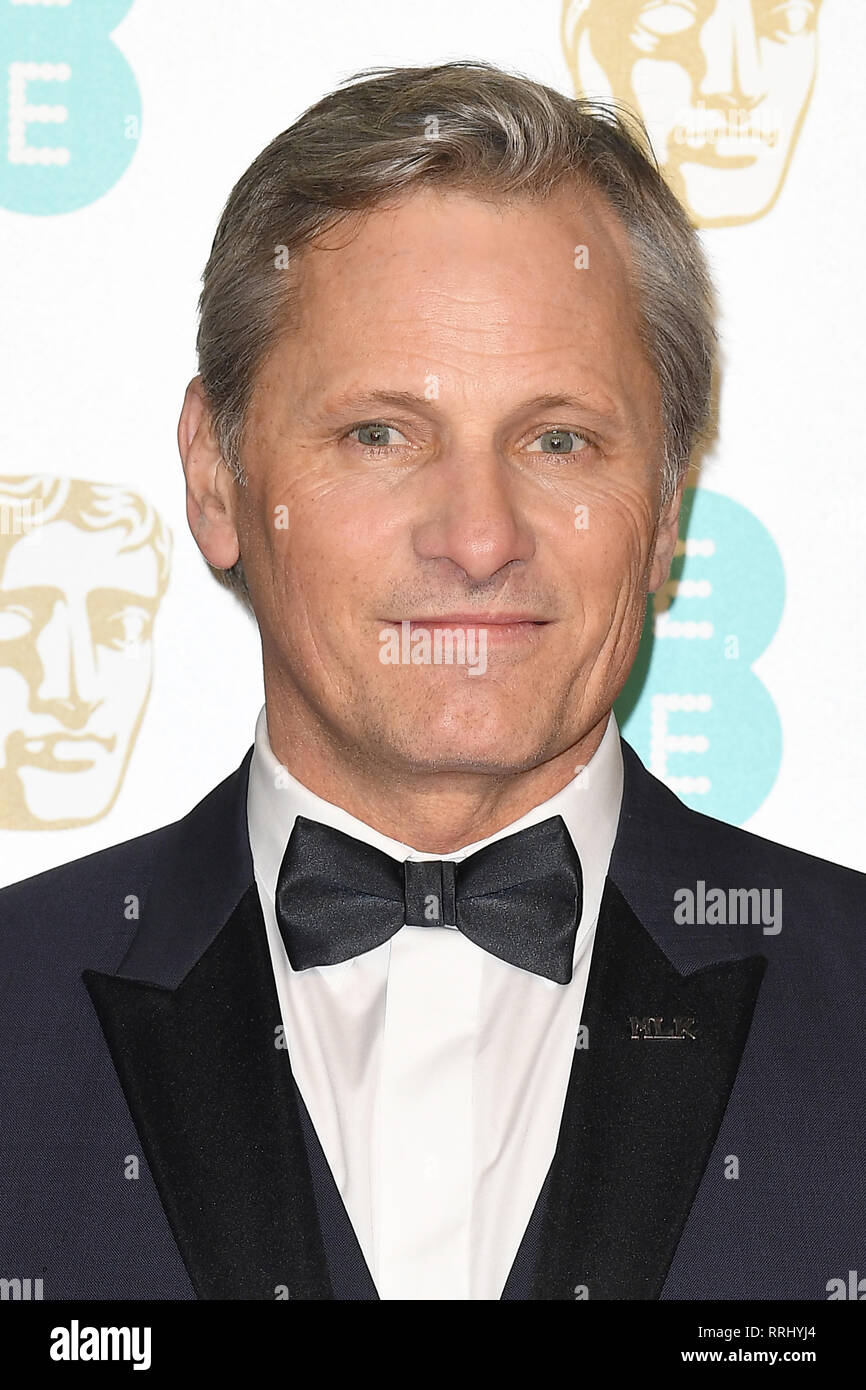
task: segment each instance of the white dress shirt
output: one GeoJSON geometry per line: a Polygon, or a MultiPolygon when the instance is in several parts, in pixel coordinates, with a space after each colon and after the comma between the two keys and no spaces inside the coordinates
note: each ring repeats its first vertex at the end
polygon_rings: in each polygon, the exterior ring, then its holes
{"type": "Polygon", "coordinates": [[[499,1300],[554,1153],[578,1032],[600,902],[619,816],[622,791],[622,755],[613,713],[592,761],[561,791],[494,835],[447,855],[424,854],[385,836],[303,786],[279,763],[269,745],[265,706],[257,719],[247,804],[250,841],[292,1071],[318,1136],[381,1299],[499,1300]],[[562,815],[582,862],[584,897],[571,982],[564,986],[497,959],[452,927],[404,927],[381,946],[340,964],[293,971],[276,922],[274,902],[278,871],[296,816],[300,814],[362,840],[399,860],[449,859],[459,861],[488,843],[552,816],[562,815]]]}

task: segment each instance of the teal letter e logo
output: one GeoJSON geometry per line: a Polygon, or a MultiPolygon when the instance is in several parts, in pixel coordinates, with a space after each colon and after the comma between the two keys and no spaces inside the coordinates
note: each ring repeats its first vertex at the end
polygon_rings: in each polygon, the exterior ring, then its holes
{"type": "Polygon", "coordinates": [[[109,37],[130,7],[132,0],[0,0],[0,208],[32,215],[50,215],[74,211],[96,200],[115,184],[131,160],[140,131],[141,107],[137,83],[126,61],[109,37]]]}

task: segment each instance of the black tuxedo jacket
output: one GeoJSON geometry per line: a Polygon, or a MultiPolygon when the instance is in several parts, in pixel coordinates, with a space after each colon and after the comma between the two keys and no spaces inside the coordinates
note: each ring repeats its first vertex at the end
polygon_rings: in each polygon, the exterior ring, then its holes
{"type": "MultiPolygon", "coordinates": [[[[503,1292],[503,1299],[827,1299],[829,1281],[866,1271],[866,1165],[864,1161],[864,1016],[866,876],[791,850],[692,812],[646,771],[624,742],[625,782],[620,822],[602,903],[583,1016],[585,1046],[576,1048],[555,1155],[503,1292]],[[761,925],[676,925],[675,893],[710,887],[782,890],[782,930],[767,934],[761,925]]],[[[45,1299],[376,1299],[375,1287],[278,1037],[279,1011],[245,823],[250,749],[240,766],[179,822],[11,886],[0,893],[2,1192],[0,1278],[42,1279],[45,1299]]]]}

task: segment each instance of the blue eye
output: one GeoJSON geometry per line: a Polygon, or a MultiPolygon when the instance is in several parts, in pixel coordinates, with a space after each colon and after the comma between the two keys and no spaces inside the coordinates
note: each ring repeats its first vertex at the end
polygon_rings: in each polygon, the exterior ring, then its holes
{"type": "Polygon", "coordinates": [[[394,441],[388,436],[397,435],[403,443],[408,443],[404,435],[393,427],[380,422],[371,422],[354,427],[349,433],[358,436],[358,441],[363,447],[378,448],[386,448],[392,445],[394,441]]]}
{"type": "Polygon", "coordinates": [[[589,442],[586,438],[575,431],[556,428],[543,431],[533,442],[528,451],[533,452],[541,452],[566,455],[579,452],[586,448],[589,442]],[[540,441],[548,441],[536,450],[533,446],[540,441]],[[569,441],[577,441],[576,448],[569,447],[569,441]]]}

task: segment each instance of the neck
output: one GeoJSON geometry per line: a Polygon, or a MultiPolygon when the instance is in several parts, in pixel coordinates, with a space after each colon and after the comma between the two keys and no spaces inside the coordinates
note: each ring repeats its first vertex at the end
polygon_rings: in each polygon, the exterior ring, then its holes
{"type": "Polygon", "coordinates": [[[268,736],[275,758],[305,787],[387,837],[408,845],[420,853],[447,854],[491,836],[547,800],[575,778],[575,769],[588,763],[600,744],[610,716],[607,712],[589,731],[561,753],[526,770],[497,772],[416,770],[390,762],[380,749],[372,757],[356,746],[341,746],[338,740],[314,721],[304,720],[296,708],[266,697],[268,736]]]}

